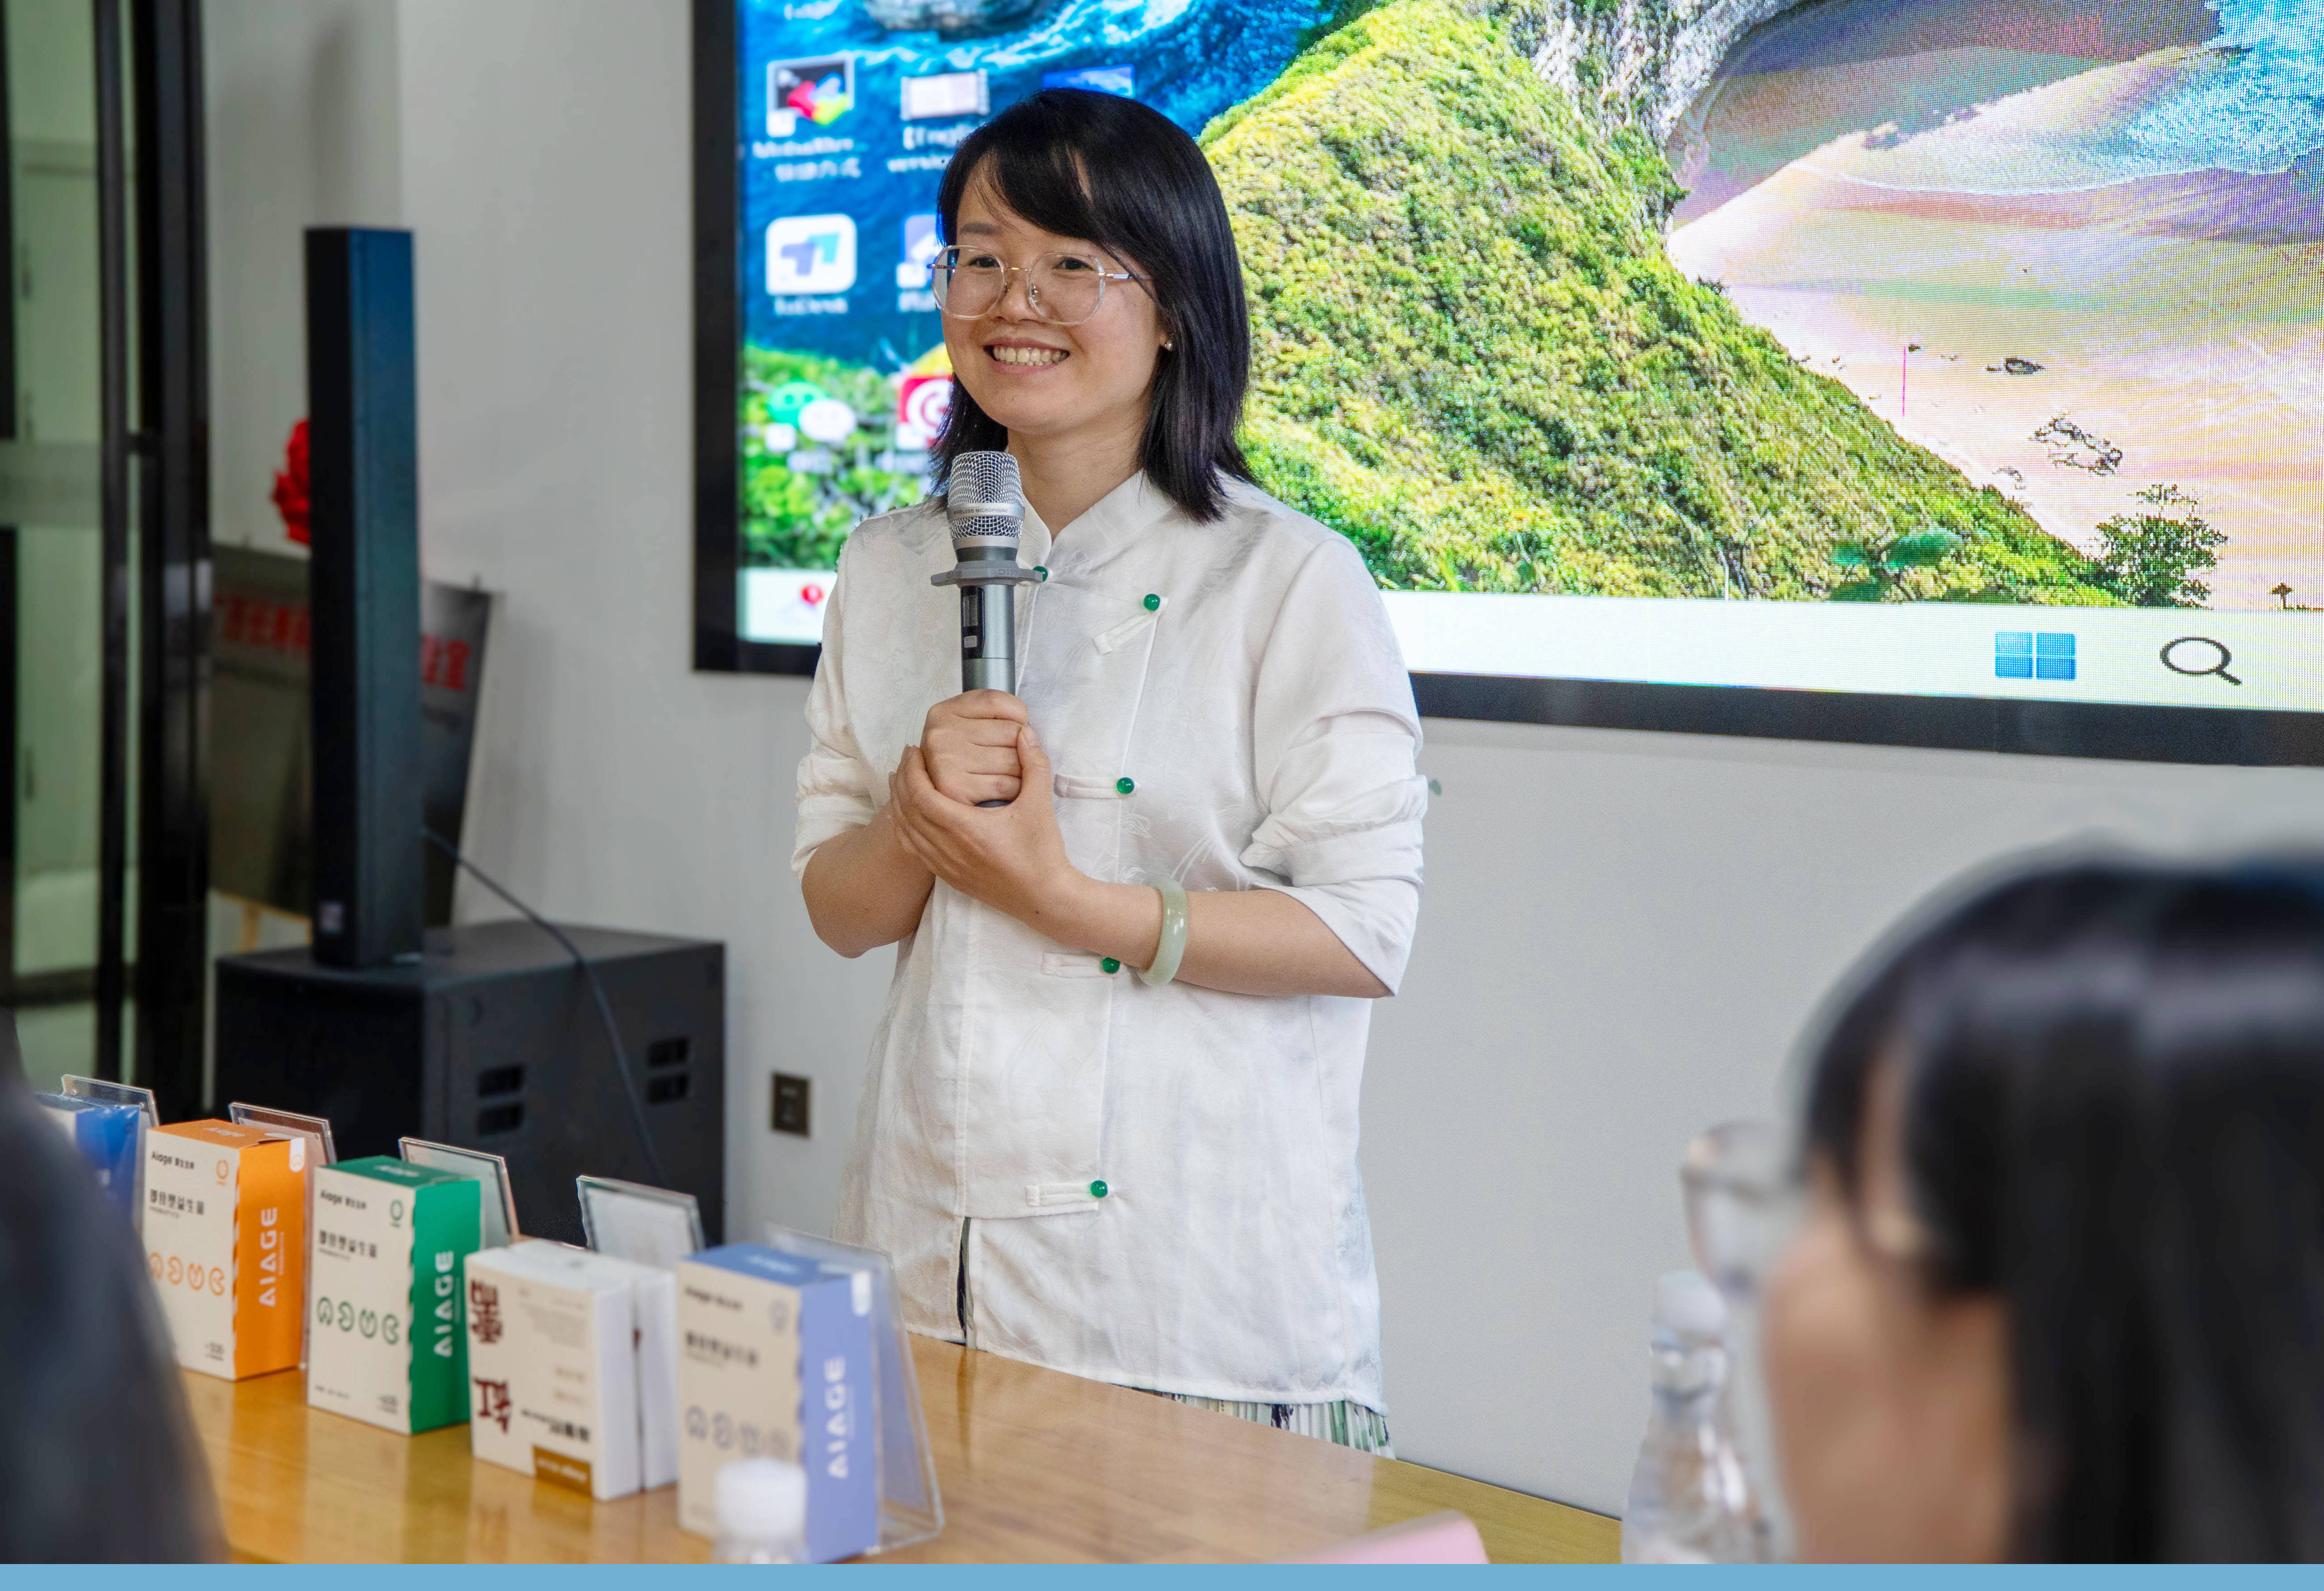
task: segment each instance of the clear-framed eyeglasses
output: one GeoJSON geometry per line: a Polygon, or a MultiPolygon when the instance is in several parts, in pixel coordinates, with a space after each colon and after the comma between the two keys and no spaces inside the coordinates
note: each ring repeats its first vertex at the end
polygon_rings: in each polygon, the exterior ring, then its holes
{"type": "Polygon", "coordinates": [[[945,315],[972,320],[990,312],[1005,298],[1012,273],[1024,277],[1026,301],[1036,317],[1059,326],[1079,326],[1098,313],[1110,282],[1147,282],[1149,278],[1110,267],[1102,256],[1069,253],[1045,254],[1024,266],[1009,265],[990,250],[953,246],[942,250],[931,264],[932,293],[945,315]]]}

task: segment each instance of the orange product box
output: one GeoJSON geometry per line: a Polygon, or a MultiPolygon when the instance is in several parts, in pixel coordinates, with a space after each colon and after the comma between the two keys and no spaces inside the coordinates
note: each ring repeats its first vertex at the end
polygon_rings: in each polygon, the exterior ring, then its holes
{"type": "Polygon", "coordinates": [[[221,1121],[206,1120],[154,1127],[148,1135],[143,1235],[154,1283],[182,1366],[236,1380],[295,1366],[300,1363],[304,1309],[303,1269],[306,1259],[306,1142],[221,1121]]]}

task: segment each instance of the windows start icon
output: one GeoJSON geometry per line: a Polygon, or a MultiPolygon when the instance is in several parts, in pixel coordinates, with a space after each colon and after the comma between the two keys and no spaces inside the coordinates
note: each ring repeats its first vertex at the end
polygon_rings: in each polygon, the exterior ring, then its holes
{"type": "Polygon", "coordinates": [[[2006,631],[1995,634],[1995,678],[2008,680],[2072,680],[2077,677],[2076,636],[2071,633],[2044,633],[2006,631]]]}

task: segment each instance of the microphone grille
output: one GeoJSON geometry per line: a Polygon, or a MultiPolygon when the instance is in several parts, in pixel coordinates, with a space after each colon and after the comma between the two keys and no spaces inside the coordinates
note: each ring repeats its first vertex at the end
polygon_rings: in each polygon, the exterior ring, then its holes
{"type": "Polygon", "coordinates": [[[952,465],[947,482],[946,503],[954,540],[1001,538],[1013,542],[1019,533],[1023,509],[1019,460],[1006,452],[994,450],[973,450],[961,454],[952,465]]]}
{"type": "Polygon", "coordinates": [[[1022,498],[1019,461],[1008,452],[993,450],[971,450],[959,455],[950,469],[947,496],[973,504],[1016,502],[1022,498]]]}

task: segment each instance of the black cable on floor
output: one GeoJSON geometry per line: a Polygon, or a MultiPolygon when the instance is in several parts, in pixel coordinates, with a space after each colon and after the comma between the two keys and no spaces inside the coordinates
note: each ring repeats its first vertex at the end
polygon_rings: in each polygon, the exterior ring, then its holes
{"type": "Polygon", "coordinates": [[[622,1078],[623,1094],[657,1186],[667,1188],[671,1184],[657,1149],[637,1089],[636,1079],[605,994],[594,967],[567,935],[481,870],[453,844],[431,829],[423,828],[426,839],[521,914],[554,938],[572,958],[586,978],[622,1078]]]}

